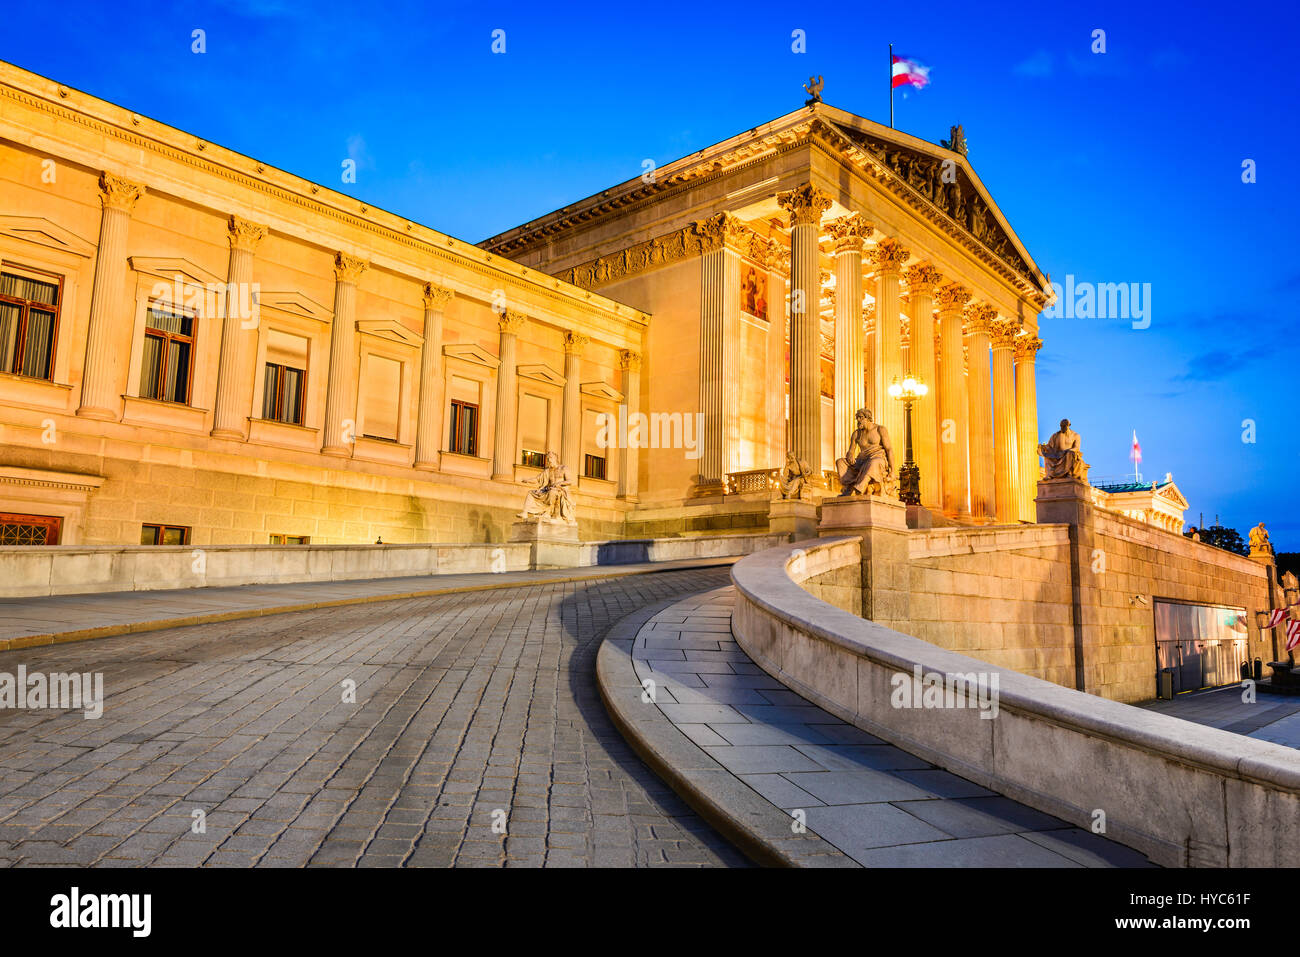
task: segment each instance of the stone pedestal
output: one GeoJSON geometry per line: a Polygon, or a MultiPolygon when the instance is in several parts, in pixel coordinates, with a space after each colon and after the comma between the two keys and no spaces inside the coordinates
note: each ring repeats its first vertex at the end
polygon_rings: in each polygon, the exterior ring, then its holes
{"type": "Polygon", "coordinates": [[[923,505],[907,505],[906,510],[906,526],[910,529],[928,529],[933,527],[933,519],[931,511],[923,505]]]}
{"type": "Polygon", "coordinates": [[[510,538],[511,543],[530,543],[530,568],[566,568],[580,566],[581,545],[576,524],[570,525],[532,521],[517,521],[512,524],[510,538]]]}
{"type": "Polygon", "coordinates": [[[906,632],[910,625],[910,574],[906,507],[899,501],[876,496],[851,496],[824,499],[821,506],[821,519],[818,529],[819,537],[862,536],[862,617],[906,632]]]}
{"type": "Polygon", "coordinates": [[[785,535],[790,542],[797,542],[818,537],[818,508],[815,502],[801,499],[773,500],[769,507],[769,531],[774,534],[785,535]]]}
{"type": "Polygon", "coordinates": [[[1102,625],[1100,617],[1099,576],[1104,574],[1104,556],[1096,546],[1094,513],[1088,484],[1076,478],[1039,480],[1036,502],[1037,523],[1042,524],[1069,524],[1074,645],[1075,689],[1092,693],[1098,683],[1095,676],[1090,676],[1089,669],[1096,667],[1097,651],[1102,625]]]}

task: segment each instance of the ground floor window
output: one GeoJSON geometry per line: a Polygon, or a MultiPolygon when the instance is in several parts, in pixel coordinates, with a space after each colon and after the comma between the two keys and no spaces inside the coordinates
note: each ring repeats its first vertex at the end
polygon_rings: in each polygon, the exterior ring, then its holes
{"type": "Polygon", "coordinates": [[[584,458],[584,467],[583,476],[595,479],[606,479],[606,458],[590,454],[586,454],[584,458]]]}
{"type": "Polygon", "coordinates": [[[51,276],[45,281],[5,271],[0,273],[0,371],[48,380],[53,378],[53,361],[61,299],[62,279],[51,276]]]}
{"type": "Polygon", "coordinates": [[[147,523],[142,525],[140,545],[185,545],[189,543],[191,529],[187,527],[147,523]]]}
{"type": "Polygon", "coordinates": [[[0,546],[37,545],[59,545],[62,519],[60,517],[9,513],[0,513],[0,546]]]}
{"type": "Polygon", "coordinates": [[[270,534],[270,544],[275,545],[303,545],[310,544],[310,536],[304,536],[280,534],[270,534]]]}
{"type": "Polygon", "coordinates": [[[545,468],[545,453],[540,451],[525,449],[521,453],[521,464],[525,466],[540,468],[545,468]]]}
{"type": "Polygon", "coordinates": [[[1234,683],[1240,680],[1240,666],[1248,657],[1248,628],[1245,608],[1182,603],[1156,599],[1154,605],[1157,670],[1173,669],[1173,692],[1179,693],[1234,683]]]}

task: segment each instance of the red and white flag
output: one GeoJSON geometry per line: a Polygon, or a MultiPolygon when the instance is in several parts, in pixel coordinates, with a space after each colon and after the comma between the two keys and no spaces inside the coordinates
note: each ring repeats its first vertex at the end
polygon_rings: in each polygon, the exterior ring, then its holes
{"type": "Polygon", "coordinates": [[[929,68],[915,60],[892,54],[891,61],[891,88],[907,85],[911,85],[918,89],[925,87],[929,82],[929,68]]]}
{"type": "MultiPolygon", "coordinates": [[[[1288,609],[1275,609],[1271,611],[1266,628],[1273,628],[1282,622],[1288,615],[1288,609]]],[[[1290,632],[1290,626],[1288,626],[1288,635],[1290,632]]]]}
{"type": "Polygon", "coordinates": [[[1300,644],[1300,620],[1292,620],[1287,623],[1286,632],[1287,639],[1286,650],[1290,651],[1300,644]]]}
{"type": "Polygon", "coordinates": [[[1138,441],[1135,430],[1134,429],[1133,434],[1130,458],[1134,462],[1135,466],[1140,464],[1142,460],[1141,448],[1138,441]]]}

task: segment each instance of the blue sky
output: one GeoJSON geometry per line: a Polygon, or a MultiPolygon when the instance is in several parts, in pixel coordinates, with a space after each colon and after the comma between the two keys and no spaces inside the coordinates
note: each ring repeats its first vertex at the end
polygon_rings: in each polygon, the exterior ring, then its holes
{"type": "Polygon", "coordinates": [[[1151,283],[1151,324],[1145,330],[1119,319],[1043,319],[1038,381],[1042,438],[1065,415],[1081,433],[1094,477],[1128,472],[1129,434],[1137,429],[1148,479],[1172,472],[1197,514],[1245,530],[1263,519],[1280,550],[1300,550],[1299,454],[1291,362],[1300,341],[1300,266],[1293,241],[1300,211],[1296,14],[1291,4],[997,4],[878,4],[695,4],[677,11],[644,4],[439,4],[419,3],[313,4],[260,0],[155,5],[66,1],[52,25],[46,3],[8,6],[0,58],[473,242],[641,173],[644,158],[665,163],[802,106],[807,76],[823,74],[827,103],[887,123],[886,44],[931,66],[931,86],[896,99],[896,126],[934,142],[964,123],[974,167],[1037,262],[1057,280],[1151,283]],[[340,183],[341,162],[357,160],[357,183],[340,183]],[[791,52],[791,33],[806,31],[807,53],[791,52]],[[207,53],[190,52],[195,29],[205,30],[207,53]],[[1241,182],[1245,159],[1256,161],[1257,183],[1241,182]],[[506,54],[490,52],[496,29],[505,30],[506,54]],[[1090,52],[1096,29],[1105,30],[1106,53],[1090,52]],[[1242,441],[1247,419],[1254,423],[1254,443],[1242,441]]]}

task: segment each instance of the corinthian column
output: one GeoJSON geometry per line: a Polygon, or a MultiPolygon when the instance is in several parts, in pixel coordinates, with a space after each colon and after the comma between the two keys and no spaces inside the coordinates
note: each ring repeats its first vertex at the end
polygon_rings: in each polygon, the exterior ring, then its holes
{"type": "Polygon", "coordinates": [[[581,429],[580,384],[582,357],[589,340],[587,336],[567,330],[563,336],[565,360],[561,426],[561,464],[566,466],[574,477],[582,472],[582,440],[581,429]]]}
{"type": "MultiPolygon", "coordinates": [[[[513,465],[516,459],[517,391],[516,369],[517,363],[517,336],[524,326],[526,318],[523,314],[507,309],[499,316],[499,360],[496,394],[493,466],[492,478],[513,481],[513,465]]],[[[577,474],[578,465],[571,465],[572,474],[577,474]]]]}
{"type": "Polygon", "coordinates": [[[830,196],[810,183],[777,195],[779,205],[789,211],[791,234],[791,324],[790,449],[800,459],[806,460],[819,476],[823,468],[821,435],[820,360],[818,241],[822,214],[831,206],[830,196]]]}
{"type": "Polygon", "coordinates": [[[863,356],[864,378],[863,407],[873,410],[873,415],[876,407],[876,380],[878,376],[876,354],[876,329],[875,306],[874,302],[866,305],[863,311],[863,356]]]}
{"type": "Polygon", "coordinates": [[[835,354],[834,451],[837,456],[846,451],[854,426],[854,416],[857,410],[864,407],[864,340],[862,316],[862,264],[863,240],[871,235],[873,228],[855,213],[827,223],[828,230],[835,243],[835,354]]]}
{"type": "Polygon", "coordinates": [[[894,445],[896,461],[901,461],[903,434],[903,410],[902,403],[889,397],[887,390],[896,377],[901,383],[904,373],[902,354],[902,336],[900,306],[900,269],[911,254],[895,240],[887,238],[879,241],[871,253],[876,277],[876,319],[877,337],[876,354],[877,364],[875,420],[886,427],[894,445]]]}
{"type": "Polygon", "coordinates": [[[969,350],[967,389],[968,396],[971,500],[972,515],[976,520],[993,521],[996,516],[995,472],[989,351],[992,326],[997,316],[996,308],[986,303],[973,303],[967,311],[967,343],[969,350]]]}
{"type": "MultiPolygon", "coordinates": [[[[633,416],[640,412],[640,384],[642,359],[640,354],[629,350],[622,350],[619,355],[619,365],[622,372],[622,380],[629,435],[632,435],[633,416]]],[[[618,495],[626,500],[636,501],[638,492],[638,474],[639,460],[637,444],[629,439],[626,448],[620,449],[618,495]]],[[[646,441],[646,437],[639,428],[633,436],[640,441],[646,441]]]]}
{"type": "Polygon", "coordinates": [[[251,285],[254,255],[257,247],[267,234],[268,228],[231,215],[228,224],[229,253],[225,314],[223,318],[214,420],[212,436],[244,439],[246,421],[250,411],[255,372],[251,346],[257,319],[240,314],[240,303],[252,303],[253,297],[245,292],[251,285]]]}
{"type": "Polygon", "coordinates": [[[415,468],[438,469],[441,451],[444,388],[441,353],[445,308],[453,295],[452,291],[427,282],[423,291],[424,319],[416,440],[415,468]]]}
{"type": "Polygon", "coordinates": [[[1042,346],[1042,340],[1032,335],[1022,335],[1017,338],[1014,353],[1016,418],[1018,433],[1019,476],[1019,517],[1021,521],[1033,522],[1037,520],[1035,502],[1039,469],[1035,366],[1036,353],[1042,346]]]}
{"type": "Polygon", "coordinates": [[[335,291],[322,453],[332,455],[349,456],[355,441],[355,424],[358,373],[356,367],[355,320],[356,285],[361,275],[369,266],[367,261],[338,252],[335,261],[336,286],[335,291]]]}
{"type": "Polygon", "coordinates": [[[1018,447],[1019,443],[1016,415],[1013,356],[1019,325],[1015,321],[1003,320],[994,324],[992,332],[992,386],[994,429],[994,459],[996,518],[999,524],[1013,524],[1020,520],[1020,493],[1018,447]]]}
{"type": "Polygon", "coordinates": [[[920,263],[908,269],[906,275],[909,291],[911,322],[909,356],[911,373],[921,378],[930,390],[930,394],[918,402],[914,414],[914,451],[916,463],[920,471],[921,504],[937,509],[941,500],[937,425],[938,419],[934,413],[938,395],[934,350],[935,332],[933,295],[935,286],[941,281],[941,276],[930,263],[920,263]]]}
{"type": "Polygon", "coordinates": [[[963,518],[969,516],[967,485],[967,465],[968,427],[966,415],[966,388],[963,357],[963,308],[972,295],[969,290],[955,283],[950,283],[939,288],[936,293],[942,354],[937,405],[940,461],[942,478],[942,504],[945,515],[963,518]]]}
{"type": "Polygon", "coordinates": [[[125,258],[129,220],[135,204],[146,188],[103,171],[99,181],[102,216],[96,255],[80,402],[77,414],[88,418],[114,420],[118,419],[124,385],[120,380],[127,365],[125,352],[129,347],[130,322],[122,321],[125,258]]]}

